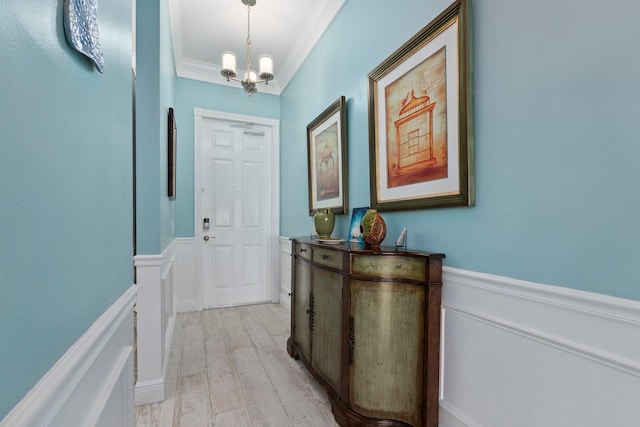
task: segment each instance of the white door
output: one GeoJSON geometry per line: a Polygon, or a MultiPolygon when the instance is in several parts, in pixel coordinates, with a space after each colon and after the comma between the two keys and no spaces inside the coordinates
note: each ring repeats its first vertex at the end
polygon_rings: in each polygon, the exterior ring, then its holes
{"type": "Polygon", "coordinates": [[[272,301],[273,295],[274,278],[272,252],[277,236],[273,221],[274,193],[272,178],[274,133],[271,125],[203,115],[196,120],[196,144],[200,144],[196,152],[197,172],[200,176],[200,188],[196,190],[196,227],[195,238],[199,241],[201,265],[203,307],[207,308],[272,301]]]}

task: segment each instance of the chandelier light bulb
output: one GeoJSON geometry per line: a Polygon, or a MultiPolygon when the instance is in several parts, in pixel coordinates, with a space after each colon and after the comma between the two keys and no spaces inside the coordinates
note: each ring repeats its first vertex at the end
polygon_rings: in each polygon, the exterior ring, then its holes
{"type": "Polygon", "coordinates": [[[248,80],[249,82],[256,83],[257,81],[257,76],[255,72],[253,71],[247,71],[245,74],[245,80],[248,80]]]}
{"type": "Polygon", "coordinates": [[[267,82],[273,78],[273,59],[270,55],[264,54],[259,56],[259,70],[260,78],[267,82]]]}
{"type": "Polygon", "coordinates": [[[229,51],[224,51],[222,54],[222,74],[229,80],[230,77],[236,77],[236,57],[234,53],[229,51]]]}

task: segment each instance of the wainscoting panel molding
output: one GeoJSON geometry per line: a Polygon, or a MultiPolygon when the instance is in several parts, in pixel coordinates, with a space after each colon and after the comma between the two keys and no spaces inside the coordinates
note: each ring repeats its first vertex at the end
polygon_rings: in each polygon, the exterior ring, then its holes
{"type": "Polygon", "coordinates": [[[161,255],[135,255],[134,260],[137,282],[139,289],[136,307],[137,319],[137,379],[135,387],[135,404],[139,405],[161,401],[165,399],[165,381],[168,365],[168,357],[172,339],[177,305],[174,286],[175,278],[176,242],[174,241],[165,249],[161,255]]]}
{"type": "Polygon", "coordinates": [[[0,423],[0,427],[29,426],[134,426],[133,383],[133,309],[136,298],[137,286],[133,285],[113,305],[106,310],[87,331],[58,361],[0,423]]]}
{"type": "Polygon", "coordinates": [[[195,281],[195,270],[194,255],[195,245],[194,238],[178,238],[175,240],[176,256],[176,261],[174,265],[175,277],[174,289],[178,312],[189,312],[202,310],[202,299],[199,295],[201,292],[201,287],[197,287],[195,281]]]}
{"type": "Polygon", "coordinates": [[[521,426],[637,426],[640,418],[640,302],[581,291],[445,267],[444,271],[441,364],[441,427],[468,426],[504,427],[521,426]]]}
{"type": "Polygon", "coordinates": [[[279,302],[290,311],[291,309],[291,241],[286,237],[279,237],[279,263],[280,273],[279,302]]]}

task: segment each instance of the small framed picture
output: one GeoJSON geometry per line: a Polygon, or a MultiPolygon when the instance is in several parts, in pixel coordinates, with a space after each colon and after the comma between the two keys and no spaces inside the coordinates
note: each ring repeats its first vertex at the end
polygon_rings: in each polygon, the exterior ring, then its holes
{"type": "Polygon", "coordinates": [[[369,208],[367,207],[359,207],[357,208],[353,208],[349,233],[347,240],[355,242],[364,243],[361,228],[362,219],[366,213],[369,208]]]}
{"type": "Polygon", "coordinates": [[[343,214],[348,213],[347,198],[347,136],[346,106],[345,97],[341,96],[307,126],[308,179],[309,185],[309,215],[314,215],[318,209],[329,209],[335,214],[343,214]]]}

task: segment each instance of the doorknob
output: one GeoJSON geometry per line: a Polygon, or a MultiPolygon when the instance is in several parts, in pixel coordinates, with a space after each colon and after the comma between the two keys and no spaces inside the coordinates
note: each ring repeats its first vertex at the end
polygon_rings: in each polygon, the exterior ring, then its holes
{"type": "Polygon", "coordinates": [[[203,237],[204,241],[208,241],[212,238],[215,239],[215,236],[204,235],[203,237]]]}

